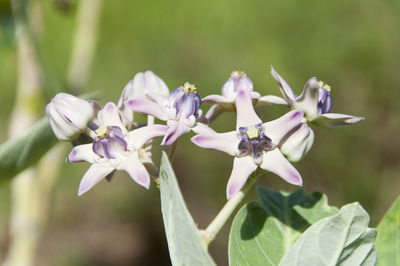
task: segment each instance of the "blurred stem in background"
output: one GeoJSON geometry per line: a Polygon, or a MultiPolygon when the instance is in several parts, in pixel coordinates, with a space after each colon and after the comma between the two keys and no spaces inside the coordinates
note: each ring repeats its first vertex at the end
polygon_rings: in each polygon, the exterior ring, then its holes
{"type": "Polygon", "coordinates": [[[74,40],[74,44],[71,58],[68,73],[68,77],[67,79],[69,88],[72,92],[80,94],[87,84],[90,74],[91,66],[96,48],[99,19],[100,15],[102,0],[86,0],[80,2],[80,7],[78,17],[77,29],[74,40]]]}
{"type": "MultiPolygon", "coordinates": [[[[37,52],[35,43],[33,33],[28,22],[28,2],[21,0],[11,0],[13,14],[15,21],[18,68],[18,81],[16,91],[16,100],[14,109],[10,119],[9,132],[9,137],[12,138],[23,134],[27,128],[33,125],[38,118],[41,104],[40,90],[43,84],[40,67],[38,63],[37,52]]],[[[36,245],[39,234],[39,221],[42,214],[38,211],[40,203],[38,185],[36,178],[38,171],[37,167],[31,167],[26,170],[14,178],[11,184],[11,195],[10,240],[11,241],[6,259],[3,265],[32,265],[33,258],[36,245]]],[[[34,9],[36,12],[40,9],[36,8],[34,9]]]]}
{"type": "MultiPolygon", "coordinates": [[[[33,265],[36,248],[40,233],[46,222],[51,193],[60,170],[65,154],[65,148],[64,144],[59,144],[47,153],[41,160],[38,165],[24,171],[13,179],[11,191],[12,197],[10,228],[10,245],[4,265],[33,265]]],[[[41,13],[39,1],[12,0],[13,15],[15,20],[18,66],[18,84],[16,89],[17,93],[15,106],[10,120],[9,133],[10,138],[23,134],[38,118],[44,106],[41,96],[41,89],[45,83],[36,46],[36,38],[35,34],[43,29],[33,29],[32,26],[40,26],[40,23],[32,23],[31,17],[36,20],[41,13]],[[35,12],[28,15],[28,11],[35,12]]],[[[68,86],[73,88],[73,92],[80,93],[88,81],[97,38],[97,28],[102,0],[86,0],[81,2],[72,56],[69,68],[68,86]]]]}

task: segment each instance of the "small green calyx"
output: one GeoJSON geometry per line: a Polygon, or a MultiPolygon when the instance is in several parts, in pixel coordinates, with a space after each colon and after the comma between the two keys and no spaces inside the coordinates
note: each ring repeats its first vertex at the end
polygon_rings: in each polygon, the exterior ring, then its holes
{"type": "Polygon", "coordinates": [[[107,137],[109,132],[111,128],[107,126],[102,126],[100,127],[96,130],[95,131],[96,137],[100,139],[105,138],[107,137]]]}
{"type": "Polygon", "coordinates": [[[320,88],[324,89],[329,92],[331,91],[331,86],[330,86],[326,83],[322,81],[318,81],[318,83],[320,87],[320,88]]]}
{"type": "Polygon", "coordinates": [[[187,82],[182,85],[182,90],[186,93],[195,93],[193,94],[197,93],[197,89],[194,84],[191,84],[187,82]]]}
{"type": "Polygon", "coordinates": [[[259,129],[253,126],[250,126],[246,132],[246,133],[250,140],[251,139],[255,139],[259,138],[259,129]]]}

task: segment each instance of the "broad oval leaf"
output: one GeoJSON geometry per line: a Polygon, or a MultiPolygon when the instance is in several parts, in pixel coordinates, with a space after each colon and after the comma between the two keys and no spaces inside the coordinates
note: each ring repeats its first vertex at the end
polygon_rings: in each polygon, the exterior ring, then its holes
{"type": "Polygon", "coordinates": [[[187,208],[178,185],[176,178],[170,163],[166,154],[163,152],[161,160],[160,173],[160,181],[161,203],[162,212],[170,256],[173,265],[197,265],[202,266],[215,265],[215,263],[209,254],[206,248],[203,244],[200,238],[199,232],[187,208]]]}
{"type": "Polygon", "coordinates": [[[230,265],[278,265],[281,259],[294,243],[305,229],[320,219],[336,214],[339,209],[328,205],[326,196],[318,192],[307,194],[301,189],[295,191],[290,194],[271,190],[258,186],[257,191],[259,197],[258,201],[251,202],[240,209],[235,218],[232,225],[229,238],[229,257],[230,265]]]}
{"type": "Polygon", "coordinates": [[[368,228],[370,218],[367,212],[361,207],[359,203],[354,203],[343,206],[340,210],[338,214],[321,220],[311,226],[306,230],[282,259],[279,266],[285,266],[289,265],[294,266],[325,265],[346,265],[350,266],[357,265],[375,265],[377,256],[374,247],[374,243],[377,233],[376,229],[368,228]]]}
{"type": "Polygon", "coordinates": [[[57,141],[57,140],[53,133],[47,118],[46,116],[33,125],[32,129],[23,136],[8,140],[0,146],[0,182],[3,183],[39,160],[57,141]]]}
{"type": "Polygon", "coordinates": [[[379,253],[379,257],[377,265],[400,265],[400,196],[385,215],[377,227],[378,233],[376,241],[376,247],[379,253]]]}

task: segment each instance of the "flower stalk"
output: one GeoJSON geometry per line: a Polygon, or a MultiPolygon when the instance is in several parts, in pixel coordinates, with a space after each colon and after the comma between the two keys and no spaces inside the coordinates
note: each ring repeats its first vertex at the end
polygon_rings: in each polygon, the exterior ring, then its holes
{"type": "Polygon", "coordinates": [[[257,181],[261,171],[255,171],[248,180],[244,187],[230,199],[226,203],[211,223],[207,227],[205,230],[200,230],[200,236],[203,243],[207,248],[210,243],[214,240],[216,236],[229,219],[234,212],[241,203],[247,194],[257,181]]]}

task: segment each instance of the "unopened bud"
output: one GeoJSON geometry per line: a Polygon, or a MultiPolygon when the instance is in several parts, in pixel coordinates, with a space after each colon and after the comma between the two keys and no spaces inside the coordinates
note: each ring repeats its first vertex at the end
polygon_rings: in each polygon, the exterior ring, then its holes
{"type": "Polygon", "coordinates": [[[94,111],[92,106],[89,102],[69,94],[65,93],[60,93],[56,95],[46,107],[46,112],[52,129],[54,133],[59,140],[66,141],[71,141],[78,137],[85,129],[90,121],[92,121],[94,116],[94,111]]]}

